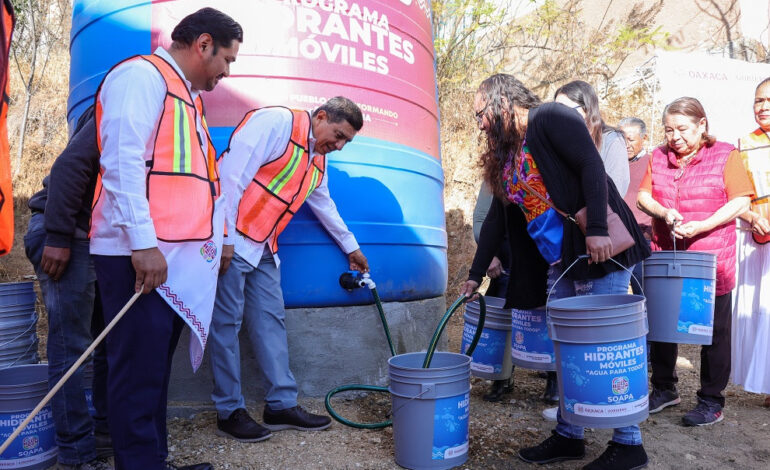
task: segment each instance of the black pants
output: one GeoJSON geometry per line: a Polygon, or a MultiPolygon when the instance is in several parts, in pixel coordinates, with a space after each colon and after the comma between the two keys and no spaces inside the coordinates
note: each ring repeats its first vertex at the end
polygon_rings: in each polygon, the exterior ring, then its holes
{"type": "MultiPolygon", "coordinates": [[[[712,344],[701,346],[700,388],[697,393],[698,397],[706,401],[717,403],[724,407],[725,399],[721,392],[726,388],[731,370],[731,322],[732,292],[715,297],[714,322],[712,344]]],[[[678,379],[675,368],[678,351],[678,344],[674,343],[650,342],[652,370],[651,384],[658,390],[675,390],[678,379]]]]}
{"type": "MultiPolygon", "coordinates": [[[[115,466],[117,470],[160,470],[166,468],[167,448],[166,414],[167,394],[172,359],[184,322],[155,291],[140,297],[106,338],[108,369],[107,385],[109,396],[109,425],[115,453],[115,466]]],[[[129,256],[95,256],[93,258],[100,289],[105,321],[110,322],[134,293],[135,273],[129,256]]]]}

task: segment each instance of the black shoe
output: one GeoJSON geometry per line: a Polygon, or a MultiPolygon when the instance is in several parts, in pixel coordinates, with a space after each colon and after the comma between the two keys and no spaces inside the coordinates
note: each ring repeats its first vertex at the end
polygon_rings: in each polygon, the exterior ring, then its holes
{"type": "Polygon", "coordinates": [[[55,466],[54,465],[54,470],[114,470],[114,468],[108,459],[97,458],[89,462],[82,464],[77,464],[71,465],[59,463],[55,466]]]}
{"type": "Polygon", "coordinates": [[[277,411],[270,410],[266,405],[263,414],[263,418],[264,426],[270,430],[275,431],[290,429],[305,431],[318,431],[328,428],[331,424],[331,420],[328,416],[309,413],[300,406],[277,411]]]}
{"type": "Polygon", "coordinates": [[[585,445],[583,439],[573,439],[562,436],[552,430],[552,435],[537,446],[521,449],[518,453],[518,457],[525,462],[541,464],[565,460],[571,460],[582,459],[585,455],[585,445]]]}
{"type": "Polygon", "coordinates": [[[109,433],[105,433],[95,432],[94,435],[95,445],[95,449],[97,457],[102,459],[112,457],[114,454],[111,437],[109,433]]]}
{"type": "Polygon", "coordinates": [[[234,411],[227,419],[217,419],[217,434],[223,436],[232,438],[242,442],[257,442],[265,440],[272,436],[270,431],[253,420],[245,409],[239,408],[234,411]]]}
{"type": "Polygon", "coordinates": [[[662,390],[654,388],[649,395],[648,399],[649,413],[652,414],[657,413],[668,407],[678,405],[681,401],[681,400],[676,390],[662,390]]]}
{"type": "Polygon", "coordinates": [[[504,394],[509,393],[513,391],[513,375],[509,379],[495,380],[492,383],[489,393],[482,396],[483,400],[490,402],[497,402],[501,401],[504,394]]]}
{"type": "Polygon", "coordinates": [[[582,470],[634,470],[646,467],[648,463],[648,457],[642,445],[627,445],[618,443],[613,441],[609,441],[607,449],[602,453],[600,457],[584,466],[582,470]]]}
{"type": "Polygon", "coordinates": [[[166,470],[213,470],[214,467],[209,463],[207,462],[196,464],[181,466],[177,466],[170,462],[166,462],[166,470]]]}
{"type": "Polygon", "coordinates": [[[559,402],[559,396],[557,376],[555,372],[547,372],[547,378],[546,387],[543,396],[543,400],[547,403],[554,404],[559,402]]]}

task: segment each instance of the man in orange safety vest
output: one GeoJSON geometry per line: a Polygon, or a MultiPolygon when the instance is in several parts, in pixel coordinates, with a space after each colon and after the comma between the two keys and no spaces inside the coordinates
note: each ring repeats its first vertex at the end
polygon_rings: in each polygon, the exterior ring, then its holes
{"type": "Polygon", "coordinates": [[[326,429],[331,423],[329,417],[310,413],[297,405],[297,384],[290,369],[283,296],[281,291],[278,252],[279,235],[302,205],[306,203],[346,256],[351,270],[368,271],[368,264],[355,238],[342,220],[329,193],[326,154],[340,149],[352,140],[363,124],[362,113],[356,104],[344,97],[333,97],[312,113],[280,107],[271,107],[250,111],[236,128],[220,161],[222,191],[227,200],[226,220],[227,234],[224,244],[221,275],[218,283],[210,340],[215,385],[212,397],[218,412],[218,433],[241,441],[254,442],[269,438],[272,430],[293,429],[308,431],[326,429]],[[243,321],[249,331],[255,355],[267,382],[262,426],[247,414],[241,390],[238,332],[243,321]]]}
{"type": "MultiPolygon", "coordinates": [[[[173,352],[185,323],[191,328],[191,358],[194,369],[200,363],[212,310],[224,224],[224,212],[219,196],[215,154],[208,132],[199,92],[212,90],[220,80],[228,76],[230,63],[235,61],[243,35],[241,26],[226,14],[212,8],[204,8],[183,18],[171,34],[171,48],[158,47],[153,54],[129,58],[111,69],[97,90],[95,103],[97,142],[100,152],[101,181],[93,210],[90,247],[104,310],[105,323],[112,320],[135,292],[144,292],[107,337],[109,421],[117,469],[157,470],[177,467],[167,461],[166,400],[173,352]]],[[[210,463],[183,467],[192,470],[209,470],[210,463]]]]}

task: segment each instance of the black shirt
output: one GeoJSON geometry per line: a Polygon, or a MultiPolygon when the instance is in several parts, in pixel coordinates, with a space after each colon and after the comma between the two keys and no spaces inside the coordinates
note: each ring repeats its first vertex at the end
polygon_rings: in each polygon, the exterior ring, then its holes
{"type": "Polygon", "coordinates": [[[89,230],[93,198],[99,167],[99,153],[96,137],[96,132],[93,105],[85,111],[76,124],[75,130],[66,147],[55,161],[49,175],[43,179],[43,189],[32,196],[27,204],[33,212],[45,212],[46,246],[69,248],[73,237],[85,238],[89,230]]]}
{"type": "MultiPolygon", "coordinates": [[[[556,103],[548,103],[529,110],[526,141],[554,205],[561,210],[573,215],[583,207],[587,207],[587,221],[586,236],[607,236],[606,208],[608,204],[618,215],[636,241],[634,246],[613,258],[629,268],[651,255],[632,213],[605,172],[601,158],[580,116],[566,106],[556,103]]],[[[518,206],[495,198],[483,225],[478,246],[468,278],[480,282],[506,232],[511,250],[510,278],[507,295],[506,308],[535,308],[545,304],[548,266],[526,230],[526,220],[518,206]]],[[[575,223],[565,219],[560,268],[565,269],[580,255],[586,253],[585,237],[575,223]]],[[[589,265],[586,261],[577,263],[566,276],[571,279],[597,279],[621,268],[611,261],[589,265]]]]}

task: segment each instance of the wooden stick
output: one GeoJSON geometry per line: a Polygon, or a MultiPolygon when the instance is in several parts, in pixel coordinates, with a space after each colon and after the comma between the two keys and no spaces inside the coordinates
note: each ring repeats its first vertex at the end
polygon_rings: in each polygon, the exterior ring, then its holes
{"type": "Polygon", "coordinates": [[[0,448],[0,455],[8,448],[13,441],[26,427],[29,423],[42,409],[59,390],[70,377],[89,356],[98,345],[130,308],[141,295],[141,291],[134,294],[110,323],[104,329],[79,358],[68,370],[65,374],[48,393],[26,418],[5,441],[0,448]]]}

